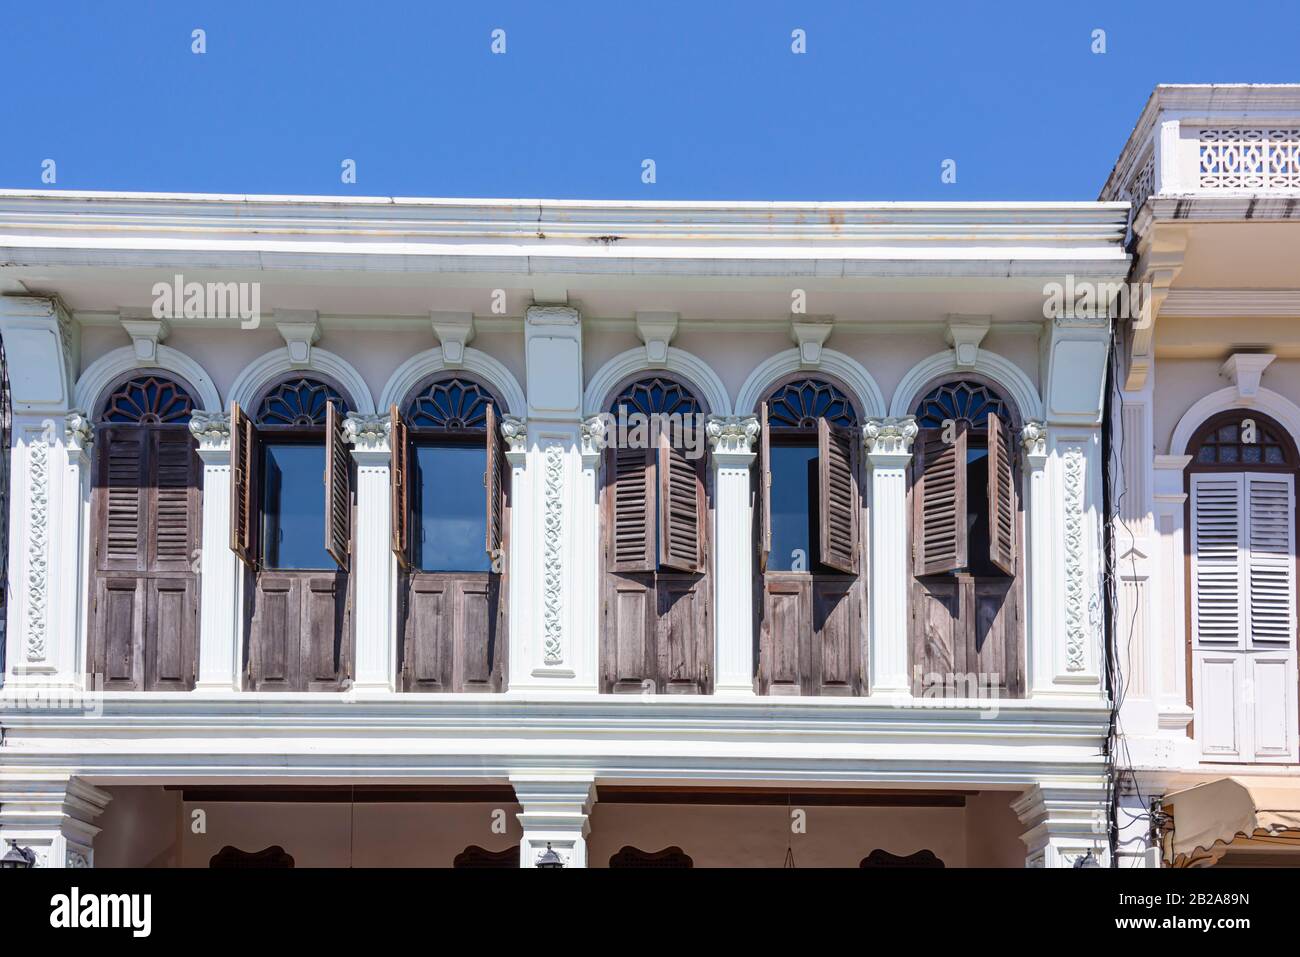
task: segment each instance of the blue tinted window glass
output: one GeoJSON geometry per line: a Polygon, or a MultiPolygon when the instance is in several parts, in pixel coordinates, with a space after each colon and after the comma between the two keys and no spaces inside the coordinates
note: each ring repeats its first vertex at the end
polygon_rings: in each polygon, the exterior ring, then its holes
{"type": "Polygon", "coordinates": [[[815,531],[817,527],[817,447],[813,446],[778,446],[771,447],[771,550],[768,561],[768,569],[776,571],[813,571],[815,531]]]}
{"type": "Polygon", "coordinates": [[[267,443],[263,444],[262,499],[263,506],[262,549],[265,567],[273,569],[332,569],[338,567],[325,549],[324,480],[325,458],[323,444],[267,443]]]}
{"type": "Polygon", "coordinates": [[[412,490],[416,499],[412,504],[413,519],[414,559],[417,568],[427,571],[485,572],[489,570],[490,562],[485,550],[486,522],[483,478],[486,467],[486,452],[483,446],[419,445],[413,450],[417,475],[412,490]]]}

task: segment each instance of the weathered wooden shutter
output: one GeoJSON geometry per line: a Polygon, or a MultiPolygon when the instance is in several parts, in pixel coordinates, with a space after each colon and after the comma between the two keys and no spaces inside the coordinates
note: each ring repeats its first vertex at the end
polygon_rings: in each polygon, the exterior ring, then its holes
{"type": "Polygon", "coordinates": [[[325,511],[325,548],[341,569],[346,571],[349,565],[350,523],[350,462],[342,431],[342,417],[335,402],[327,402],[326,424],[325,511]]]}
{"type": "Polygon", "coordinates": [[[410,468],[410,453],[407,427],[402,418],[396,405],[390,406],[390,443],[392,459],[392,466],[390,472],[391,548],[402,568],[409,568],[409,526],[410,504],[409,490],[410,468]]]}
{"type": "Polygon", "coordinates": [[[1252,643],[1269,642],[1292,643],[1296,637],[1295,523],[1293,478],[1288,475],[1246,474],[1248,568],[1246,572],[1249,615],[1249,638],[1252,643]]]}
{"type": "Polygon", "coordinates": [[[253,496],[256,487],[257,445],[258,441],[256,428],[236,402],[231,404],[231,548],[248,567],[256,567],[255,533],[257,514],[257,504],[253,496]]]}
{"type": "Polygon", "coordinates": [[[98,568],[105,570],[144,571],[147,567],[147,543],[146,538],[148,430],[137,426],[102,429],[98,438],[98,447],[102,450],[99,483],[102,490],[104,533],[98,548],[98,568]]]}
{"type": "Polygon", "coordinates": [[[1012,451],[1009,428],[991,411],[988,415],[987,440],[988,495],[990,544],[990,561],[1007,575],[1015,575],[1015,541],[1016,513],[1014,489],[1012,451]]]}
{"type": "Polygon", "coordinates": [[[1244,476],[1237,474],[1197,474],[1192,477],[1191,491],[1192,579],[1195,598],[1193,613],[1193,639],[1197,644],[1206,642],[1238,645],[1242,641],[1245,606],[1243,587],[1244,515],[1244,476]]]}
{"type": "Polygon", "coordinates": [[[858,569],[858,510],[855,475],[856,456],[851,432],[831,426],[825,418],[818,418],[819,511],[819,547],[821,565],[854,575],[858,569]]]}
{"type": "Polygon", "coordinates": [[[610,496],[612,545],[611,554],[613,572],[653,571],[655,567],[655,528],[654,449],[635,449],[612,447],[606,452],[610,496]]]}
{"type": "Polygon", "coordinates": [[[492,563],[493,570],[501,571],[500,560],[503,544],[504,473],[506,461],[503,438],[500,433],[499,424],[494,404],[489,403],[486,414],[486,464],[484,482],[486,497],[486,534],[485,549],[492,563]]]}
{"type": "Polygon", "coordinates": [[[963,424],[958,423],[951,442],[944,440],[944,429],[921,429],[914,446],[913,525],[913,563],[915,576],[924,576],[953,571],[968,566],[967,544],[966,469],[967,434],[963,424]]]}
{"type": "Polygon", "coordinates": [[[695,463],[687,458],[681,448],[675,447],[670,427],[660,430],[658,456],[659,504],[659,562],[661,566],[694,573],[701,569],[700,479],[695,463]]]}
{"type": "Polygon", "coordinates": [[[764,402],[760,404],[760,464],[757,496],[759,513],[759,573],[765,572],[771,549],[772,523],[771,514],[771,434],[768,417],[768,403],[764,402]]]}

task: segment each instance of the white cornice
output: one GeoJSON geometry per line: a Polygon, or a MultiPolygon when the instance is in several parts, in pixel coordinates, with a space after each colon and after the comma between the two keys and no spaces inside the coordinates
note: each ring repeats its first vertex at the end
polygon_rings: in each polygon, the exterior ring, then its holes
{"type": "Polygon", "coordinates": [[[1172,288],[1160,309],[1161,316],[1198,317],[1216,318],[1221,317],[1300,317],[1300,289],[1274,290],[1244,289],[1218,289],[1172,288]]]}

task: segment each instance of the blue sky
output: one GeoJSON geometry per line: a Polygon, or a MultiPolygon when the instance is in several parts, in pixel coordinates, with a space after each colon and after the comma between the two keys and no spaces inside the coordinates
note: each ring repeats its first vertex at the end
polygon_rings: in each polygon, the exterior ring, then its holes
{"type": "Polygon", "coordinates": [[[653,199],[880,200],[1094,199],[1153,86],[1159,82],[1300,82],[1300,2],[1179,2],[723,2],[660,0],[481,2],[67,2],[9,3],[0,21],[0,78],[7,108],[0,140],[0,186],[41,188],[42,161],[55,160],[55,188],[266,193],[653,199]],[[1092,30],[1106,30],[1106,53],[1090,52],[1092,30]],[[206,30],[207,53],[190,52],[195,28],[206,30]],[[356,161],[356,184],[340,182],[344,159],[356,161]],[[806,54],[791,52],[794,29],[806,30],[806,54]],[[957,182],[939,179],[944,159],[956,160],[957,182]],[[505,30],[506,53],[491,52],[493,29],[505,30]],[[642,183],[642,161],[654,159],[656,182],[642,183]]]}

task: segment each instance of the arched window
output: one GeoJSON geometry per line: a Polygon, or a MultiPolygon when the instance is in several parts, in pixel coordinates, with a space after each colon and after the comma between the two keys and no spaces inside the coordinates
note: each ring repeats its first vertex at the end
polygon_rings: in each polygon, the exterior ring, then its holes
{"type": "Polygon", "coordinates": [[[193,683],[197,649],[197,589],[196,560],[200,543],[202,485],[200,464],[188,423],[195,406],[189,388],[161,372],[140,372],[118,381],[99,404],[93,453],[92,528],[94,576],[92,580],[89,670],[102,675],[106,690],[189,690],[193,683]]]}
{"type": "Polygon", "coordinates": [[[705,445],[705,408],[690,385],[667,374],[648,374],[627,382],[610,397],[603,470],[602,503],[604,554],[604,626],[601,631],[602,690],[641,693],[648,688],[671,693],[702,693],[711,687],[712,638],[709,632],[708,507],[703,460],[705,445]]]}
{"type": "Polygon", "coordinates": [[[866,589],[858,577],[862,564],[860,472],[861,423],[858,409],[842,386],[825,378],[801,375],[778,382],[760,405],[757,535],[759,543],[756,586],[761,592],[762,619],[759,636],[757,685],[761,694],[858,695],[865,685],[862,619],[866,589]]]}
{"type": "Polygon", "coordinates": [[[1216,414],[1199,428],[1187,446],[1191,461],[1186,472],[1190,658],[1193,675],[1189,688],[1196,714],[1194,727],[1206,760],[1253,762],[1292,762],[1297,759],[1296,668],[1297,605],[1295,480],[1300,463],[1292,437],[1278,422],[1254,410],[1238,409],[1216,414]]]}
{"type": "Polygon", "coordinates": [[[252,404],[253,416],[247,416],[237,403],[232,406],[231,471],[232,546],[253,574],[252,616],[248,641],[248,681],[252,690],[334,690],[351,672],[349,572],[352,543],[352,456],[345,443],[343,426],[350,402],[336,384],[314,374],[290,373],[267,385],[252,404]]]}
{"type": "Polygon", "coordinates": [[[911,483],[913,593],[911,657],[914,694],[930,697],[1017,697],[1023,694],[1022,553],[1018,459],[1015,452],[1019,413],[995,384],[974,374],[932,383],[913,406],[920,430],[913,444],[911,483]]]}
{"type": "Polygon", "coordinates": [[[405,398],[403,408],[391,407],[393,546],[402,567],[402,684],[407,691],[500,691],[504,687],[504,607],[500,599],[504,560],[508,474],[500,425],[504,408],[491,388],[467,375],[439,373],[417,385],[405,398]]]}

